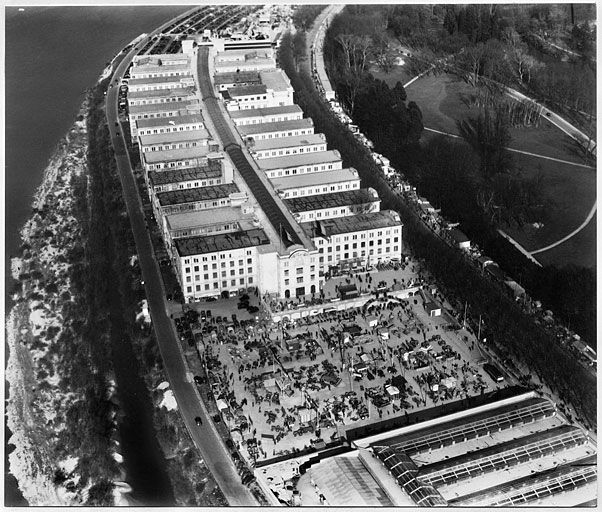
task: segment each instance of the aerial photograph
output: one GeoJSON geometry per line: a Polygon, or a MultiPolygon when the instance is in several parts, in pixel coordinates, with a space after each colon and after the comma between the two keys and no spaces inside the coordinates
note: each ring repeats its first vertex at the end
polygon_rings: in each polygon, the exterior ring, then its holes
{"type": "Polygon", "coordinates": [[[4,379],[4,507],[308,507],[597,508],[596,141],[596,3],[413,4],[399,1],[386,4],[242,4],[4,5],[4,379]]]}

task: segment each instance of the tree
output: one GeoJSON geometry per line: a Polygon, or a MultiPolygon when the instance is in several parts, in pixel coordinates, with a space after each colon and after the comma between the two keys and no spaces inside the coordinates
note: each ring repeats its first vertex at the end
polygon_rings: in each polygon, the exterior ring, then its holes
{"type": "Polygon", "coordinates": [[[491,180],[497,173],[508,171],[512,164],[512,158],[507,148],[511,140],[508,117],[507,113],[497,104],[492,108],[484,108],[477,117],[458,122],[457,125],[461,135],[473,148],[479,154],[481,174],[485,180],[491,180]]]}

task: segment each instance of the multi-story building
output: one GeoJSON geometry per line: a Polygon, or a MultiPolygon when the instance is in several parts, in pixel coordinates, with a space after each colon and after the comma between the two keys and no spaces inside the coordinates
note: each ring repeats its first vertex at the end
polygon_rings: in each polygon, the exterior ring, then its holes
{"type": "Polygon", "coordinates": [[[249,85],[237,85],[226,88],[221,91],[227,110],[231,111],[273,107],[278,106],[293,105],[293,89],[288,79],[282,70],[265,70],[259,72],[260,82],[249,85]]]}
{"type": "Polygon", "coordinates": [[[205,123],[202,114],[187,114],[185,115],[180,115],[167,118],[167,117],[140,119],[136,121],[130,121],[136,125],[136,131],[137,135],[144,135],[161,134],[191,130],[199,130],[205,128],[205,123]]]}
{"type": "Polygon", "coordinates": [[[157,103],[180,102],[188,101],[196,98],[197,91],[191,87],[185,87],[187,88],[167,89],[160,89],[149,91],[128,92],[127,98],[129,107],[137,105],[144,105],[157,103]]]}
{"type": "Polygon", "coordinates": [[[246,71],[244,72],[237,72],[223,73],[215,76],[214,84],[215,86],[216,92],[220,92],[238,86],[260,85],[262,82],[258,71],[246,71]]]}
{"type": "Polygon", "coordinates": [[[137,135],[137,126],[136,121],[143,119],[168,118],[201,113],[201,107],[197,99],[191,101],[158,103],[152,104],[132,106],[129,110],[130,122],[130,128],[132,139],[137,135]]]}
{"type": "Polygon", "coordinates": [[[167,89],[189,88],[194,86],[194,79],[192,75],[180,75],[176,76],[166,76],[149,78],[131,79],[128,80],[128,92],[149,91],[167,89]]]}
{"type": "Polygon", "coordinates": [[[243,140],[250,138],[255,141],[263,139],[311,134],[315,132],[312,118],[302,118],[298,119],[276,122],[266,122],[262,123],[237,126],[237,129],[243,140]]]}
{"type": "Polygon", "coordinates": [[[159,66],[163,65],[168,66],[174,66],[178,65],[183,66],[190,66],[190,55],[183,53],[176,53],[172,54],[164,54],[138,55],[134,56],[132,70],[137,66],[145,66],[152,65],[159,66]]]}
{"type": "Polygon", "coordinates": [[[240,126],[252,124],[267,123],[271,123],[285,121],[298,120],[303,118],[303,111],[297,104],[279,106],[249,110],[241,110],[228,112],[236,126],[240,126]]]}
{"type": "Polygon", "coordinates": [[[209,158],[217,158],[218,144],[209,144],[207,145],[199,145],[195,147],[180,149],[172,149],[160,151],[141,152],[141,156],[142,164],[146,172],[155,171],[166,169],[193,167],[201,167],[207,164],[209,158]]]}
{"type": "Polygon", "coordinates": [[[395,258],[400,258],[403,250],[402,241],[402,224],[398,213],[390,210],[382,211],[328,219],[305,222],[301,224],[318,248],[320,272],[328,272],[330,267],[341,265],[346,265],[352,268],[359,267],[366,267],[395,258]]]}
{"type": "Polygon", "coordinates": [[[348,190],[355,190],[360,188],[360,179],[357,170],[353,168],[346,168],[316,173],[302,174],[272,179],[271,182],[275,190],[283,199],[300,196],[308,196],[338,192],[348,190]]]}
{"type": "Polygon", "coordinates": [[[150,64],[132,66],[130,69],[130,75],[131,79],[144,79],[160,77],[176,77],[191,76],[190,64],[187,62],[183,64],[166,65],[150,64]]]}
{"type": "Polygon", "coordinates": [[[233,179],[233,167],[228,158],[223,158],[220,160],[209,160],[206,166],[181,169],[173,169],[158,171],[152,171],[148,173],[148,180],[150,191],[154,194],[174,190],[189,189],[232,183],[233,179]]]}
{"type": "Polygon", "coordinates": [[[327,150],[327,142],[324,134],[311,134],[288,137],[282,137],[270,139],[262,139],[248,145],[249,150],[252,156],[257,160],[261,159],[315,152],[322,152],[327,150]]]}
{"type": "Polygon", "coordinates": [[[206,210],[219,207],[230,206],[234,203],[242,203],[245,199],[245,195],[239,193],[239,187],[234,183],[229,183],[212,186],[186,189],[172,190],[158,193],[154,195],[153,205],[156,211],[156,215],[157,219],[162,219],[164,215],[202,210],[206,210]]]}
{"type": "Polygon", "coordinates": [[[266,175],[270,179],[300,174],[313,173],[334,170],[343,168],[343,163],[340,154],[337,150],[329,150],[316,153],[309,153],[262,159],[257,161],[258,166],[266,175]]]}
{"type": "Polygon", "coordinates": [[[359,189],[308,196],[293,197],[285,199],[285,203],[293,214],[297,222],[307,222],[313,220],[318,220],[355,215],[362,213],[378,212],[380,208],[380,199],[376,191],[371,188],[366,189],[359,189]]]}
{"type": "Polygon", "coordinates": [[[269,48],[261,48],[254,50],[247,50],[247,49],[227,51],[216,55],[214,59],[214,69],[217,74],[228,73],[252,71],[258,71],[268,69],[275,69],[276,63],[273,50],[269,48]]]}
{"type": "MultiPolygon", "coordinates": [[[[199,129],[156,134],[142,135],[138,136],[139,146],[141,152],[156,151],[163,151],[173,149],[182,149],[200,146],[206,146],[211,143],[209,132],[205,129],[199,129]]],[[[213,142],[214,146],[217,143],[213,142]]]]}

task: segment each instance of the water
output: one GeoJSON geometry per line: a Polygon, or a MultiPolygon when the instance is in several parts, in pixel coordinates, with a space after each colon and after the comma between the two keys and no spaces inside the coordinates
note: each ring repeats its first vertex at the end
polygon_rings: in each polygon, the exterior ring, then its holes
{"type": "MultiPolygon", "coordinates": [[[[5,87],[6,112],[5,125],[5,291],[6,308],[10,308],[10,257],[17,254],[20,243],[18,232],[30,214],[32,197],[41,181],[44,169],[57,143],[70,127],[87,88],[93,86],[105,66],[124,46],[141,33],[150,32],[160,24],[190,8],[186,6],[169,6],[85,7],[26,7],[22,13],[15,7],[5,7],[5,87]]],[[[133,481],[144,481],[144,454],[149,451],[143,442],[150,432],[142,432],[139,443],[130,442],[128,448],[137,452],[125,462],[133,481]]],[[[13,476],[8,471],[6,442],[11,435],[5,425],[5,506],[26,505],[13,476]]],[[[146,420],[136,428],[153,425],[146,420]]],[[[136,412],[136,404],[131,404],[131,412],[136,412]]],[[[120,398],[136,400],[136,396],[120,398]]]]}

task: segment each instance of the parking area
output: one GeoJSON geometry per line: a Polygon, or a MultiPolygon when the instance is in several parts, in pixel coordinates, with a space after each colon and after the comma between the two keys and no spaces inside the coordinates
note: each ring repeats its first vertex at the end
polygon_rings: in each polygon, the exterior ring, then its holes
{"type": "Polygon", "coordinates": [[[367,287],[365,291],[422,282],[423,291],[404,300],[383,294],[372,294],[364,307],[320,314],[285,324],[271,324],[261,312],[256,315],[237,309],[240,298],[185,305],[201,311],[199,319],[191,324],[191,331],[218,408],[225,424],[244,454],[255,461],[295,452],[311,446],[319,448],[343,435],[345,429],[386,419],[501,388],[511,383],[508,376],[491,371],[474,336],[462,327],[461,314],[449,310],[449,305],[437,290],[427,284],[428,278],[413,262],[400,268],[334,278],[324,288],[335,290],[348,280],[367,287]],[[209,307],[212,311],[210,318],[206,312],[209,307]],[[237,315],[233,323],[231,313],[237,315]]]}

